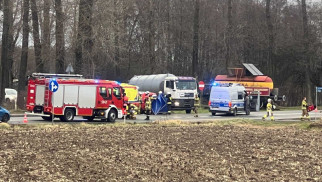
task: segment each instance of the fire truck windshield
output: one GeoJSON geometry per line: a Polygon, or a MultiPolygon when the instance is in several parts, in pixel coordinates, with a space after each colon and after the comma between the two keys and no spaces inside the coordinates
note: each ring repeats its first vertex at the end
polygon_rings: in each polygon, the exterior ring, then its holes
{"type": "Polygon", "coordinates": [[[176,81],[176,88],[179,90],[195,90],[197,88],[196,81],[194,80],[180,80],[176,81]]]}

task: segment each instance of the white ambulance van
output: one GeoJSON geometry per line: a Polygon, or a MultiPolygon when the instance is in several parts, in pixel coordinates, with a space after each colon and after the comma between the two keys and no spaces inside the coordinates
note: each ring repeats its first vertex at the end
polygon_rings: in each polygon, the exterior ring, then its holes
{"type": "Polygon", "coordinates": [[[249,97],[246,91],[245,87],[239,84],[231,84],[233,83],[225,84],[221,84],[221,85],[214,83],[211,89],[209,103],[209,110],[212,114],[214,116],[218,113],[222,113],[231,114],[235,116],[239,113],[244,113],[247,115],[251,114],[250,113],[250,107],[249,97]]]}

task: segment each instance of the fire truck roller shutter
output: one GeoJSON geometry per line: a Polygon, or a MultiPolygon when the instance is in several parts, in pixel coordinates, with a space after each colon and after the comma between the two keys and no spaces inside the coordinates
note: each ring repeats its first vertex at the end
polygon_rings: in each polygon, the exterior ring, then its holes
{"type": "Polygon", "coordinates": [[[44,85],[36,85],[36,93],[35,104],[38,105],[43,105],[44,103],[45,87],[44,85]]]}
{"type": "Polygon", "coordinates": [[[52,98],[54,98],[54,107],[61,107],[63,106],[64,90],[64,85],[60,85],[58,90],[54,93],[53,94],[55,95],[52,95],[52,98]]]}
{"type": "Polygon", "coordinates": [[[71,105],[76,105],[78,102],[78,96],[79,90],[79,86],[75,85],[65,85],[64,88],[65,89],[64,92],[65,92],[64,95],[64,104],[71,105]]]}
{"type": "Polygon", "coordinates": [[[96,97],[96,86],[92,86],[82,85],[83,86],[79,86],[78,104],[79,108],[93,108],[95,107],[96,97]]]}

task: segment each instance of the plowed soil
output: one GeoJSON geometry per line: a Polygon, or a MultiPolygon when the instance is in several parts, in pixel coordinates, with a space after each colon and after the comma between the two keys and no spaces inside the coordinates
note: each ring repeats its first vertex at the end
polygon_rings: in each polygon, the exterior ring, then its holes
{"type": "Polygon", "coordinates": [[[60,127],[37,129],[10,129],[0,130],[0,181],[322,181],[322,130],[301,130],[293,127],[275,128],[268,128],[240,126],[213,126],[203,125],[181,126],[170,126],[153,125],[149,126],[123,126],[101,127],[60,127]]]}

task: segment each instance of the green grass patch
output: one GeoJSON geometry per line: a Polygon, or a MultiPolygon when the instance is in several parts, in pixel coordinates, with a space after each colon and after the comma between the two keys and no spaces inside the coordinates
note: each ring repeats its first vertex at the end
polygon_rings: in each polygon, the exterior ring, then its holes
{"type": "MultiPolygon", "coordinates": [[[[210,113],[208,108],[199,108],[198,111],[199,115],[201,113],[210,113]]],[[[186,114],[186,111],[184,110],[180,111],[182,110],[178,111],[171,111],[171,113],[176,114],[186,114]]],[[[191,113],[194,113],[193,109],[192,111],[191,109],[191,113]]]]}

